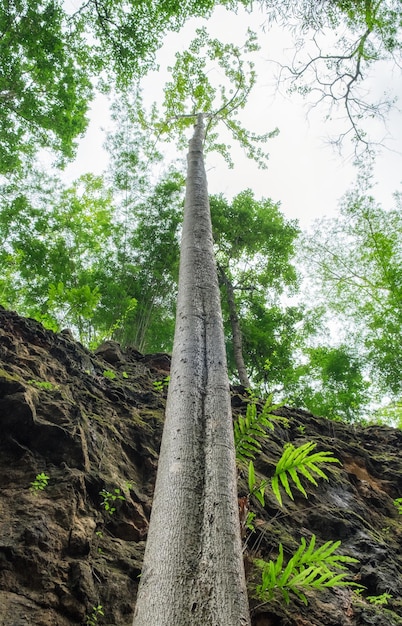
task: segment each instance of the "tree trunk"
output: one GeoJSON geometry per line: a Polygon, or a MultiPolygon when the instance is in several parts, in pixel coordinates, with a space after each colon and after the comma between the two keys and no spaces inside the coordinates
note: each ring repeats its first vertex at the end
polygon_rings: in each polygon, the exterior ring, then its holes
{"type": "Polygon", "coordinates": [[[226,274],[223,267],[219,266],[219,272],[222,282],[225,286],[227,295],[227,299],[229,310],[229,316],[231,325],[233,346],[234,358],[240,382],[245,388],[250,388],[251,386],[247,373],[243,357],[242,336],[239,319],[237,313],[233,286],[226,274]]]}
{"type": "Polygon", "coordinates": [[[181,251],[177,316],[165,424],[161,447],[152,512],[133,626],[248,626],[250,622],[241,547],[232,420],[219,290],[214,256],[209,204],[203,154],[204,124],[200,115],[189,147],[187,183],[181,251]]]}

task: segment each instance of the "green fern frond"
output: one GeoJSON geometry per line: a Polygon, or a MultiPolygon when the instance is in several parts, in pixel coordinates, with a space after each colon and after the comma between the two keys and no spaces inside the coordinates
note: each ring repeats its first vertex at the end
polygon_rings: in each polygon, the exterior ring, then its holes
{"type": "Polygon", "coordinates": [[[256,586],[256,596],[265,602],[272,600],[276,590],[280,590],[287,605],[290,599],[290,591],[307,605],[307,599],[303,591],[311,589],[321,590],[325,588],[340,586],[352,586],[362,588],[358,584],[345,579],[349,572],[345,571],[335,573],[331,568],[346,570],[344,563],[356,563],[356,559],[347,556],[334,554],[341,542],[327,542],[315,550],[316,538],[313,534],[309,546],[303,537],[299,547],[284,568],[284,553],[282,544],[279,544],[279,553],[276,561],[255,560],[255,564],[261,571],[261,584],[256,586]]]}
{"type": "Polygon", "coordinates": [[[262,480],[258,485],[256,479],[254,465],[252,460],[250,460],[248,466],[248,478],[249,496],[255,496],[262,506],[265,506],[265,490],[268,484],[268,480],[262,480]]]}
{"type": "Polygon", "coordinates": [[[285,446],[283,453],[276,466],[275,473],[271,480],[271,484],[273,492],[279,503],[282,507],[282,497],[280,491],[280,483],[288,496],[293,500],[293,495],[289,482],[289,476],[298,490],[307,498],[307,494],[300,480],[299,474],[303,475],[312,484],[317,485],[317,482],[313,474],[326,480],[328,480],[326,473],[317,465],[320,463],[341,463],[338,459],[333,456],[331,452],[325,451],[312,453],[317,444],[313,442],[308,442],[296,448],[293,444],[289,443],[285,446]]]}
{"type": "Polygon", "coordinates": [[[272,429],[274,428],[271,420],[266,416],[257,413],[257,408],[254,400],[248,404],[245,417],[239,416],[234,425],[234,433],[236,456],[238,460],[244,462],[249,459],[255,459],[256,454],[260,453],[261,447],[261,439],[265,439],[267,435],[266,428],[272,429]]]}

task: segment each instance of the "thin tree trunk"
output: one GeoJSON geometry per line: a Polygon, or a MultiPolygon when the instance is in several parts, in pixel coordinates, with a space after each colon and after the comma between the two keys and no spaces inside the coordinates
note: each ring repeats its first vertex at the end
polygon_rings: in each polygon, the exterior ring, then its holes
{"type": "Polygon", "coordinates": [[[241,332],[239,318],[237,314],[235,299],[233,286],[226,274],[223,267],[219,266],[219,273],[223,284],[225,285],[229,310],[229,316],[231,325],[233,346],[234,358],[240,382],[245,388],[250,388],[251,386],[247,373],[243,357],[242,334],[241,332]]]}
{"type": "Polygon", "coordinates": [[[177,316],[165,425],[162,440],[152,512],[133,626],[248,626],[250,622],[241,547],[232,420],[219,290],[214,255],[207,186],[202,147],[204,132],[203,119],[200,115],[189,147],[187,185],[181,251],[177,316]]]}

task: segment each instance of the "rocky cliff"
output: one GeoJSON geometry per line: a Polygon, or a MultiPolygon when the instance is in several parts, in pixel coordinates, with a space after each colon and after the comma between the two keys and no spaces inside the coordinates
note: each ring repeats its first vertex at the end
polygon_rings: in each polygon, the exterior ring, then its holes
{"type": "MultiPolygon", "coordinates": [[[[0,626],[75,626],[81,624],[105,626],[130,626],[146,537],[163,422],[165,388],[158,390],[153,383],[164,379],[170,369],[167,355],[144,356],[132,349],[123,353],[117,344],[107,342],[94,354],[75,342],[68,331],[55,334],[34,321],[0,309],[0,626]]],[[[359,598],[347,587],[308,594],[308,607],[295,597],[287,607],[280,597],[267,605],[250,598],[254,626],[402,626],[402,518],[392,501],[402,496],[402,432],[391,428],[350,426],[284,407],[277,412],[289,420],[276,427],[255,464],[260,477],[269,478],[286,440],[299,445],[307,441],[317,442],[317,450],[331,450],[342,464],[328,466],[329,481],[320,480],[317,488],[305,484],[308,500],[296,491],[294,503],[286,495],[282,509],[268,491],[265,508],[253,501],[255,532],[245,534],[245,560],[252,588],[254,557],[276,558],[280,541],[287,555],[295,551],[302,537],[317,536],[317,541],[342,540],[341,552],[360,561],[350,566],[350,579],[367,587],[359,598]],[[388,604],[374,604],[365,598],[389,593],[388,604]]],[[[244,410],[244,397],[233,393],[234,412],[244,410]]],[[[245,477],[239,476],[239,494],[247,492],[245,477]]]]}

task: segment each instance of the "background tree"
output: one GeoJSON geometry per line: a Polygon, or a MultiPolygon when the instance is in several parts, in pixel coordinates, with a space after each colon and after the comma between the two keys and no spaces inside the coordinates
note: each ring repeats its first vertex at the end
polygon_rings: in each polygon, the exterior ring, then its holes
{"type": "Polygon", "coordinates": [[[222,287],[224,310],[227,320],[226,334],[232,338],[229,349],[229,368],[233,373],[236,369],[240,382],[246,387],[251,387],[249,376],[252,376],[254,386],[267,381],[267,359],[271,362],[272,388],[278,381],[273,372],[289,366],[293,349],[285,335],[291,336],[294,325],[298,318],[295,307],[285,307],[280,298],[286,292],[288,296],[294,293],[298,282],[295,268],[291,263],[294,252],[294,245],[298,230],[296,223],[285,220],[277,205],[268,199],[257,201],[250,189],[237,195],[230,203],[221,196],[211,197],[211,207],[214,241],[215,241],[219,276],[222,287]]]}
{"type": "Polygon", "coordinates": [[[360,419],[367,414],[370,397],[368,392],[369,384],[365,377],[363,363],[353,346],[349,344],[334,347],[323,345],[314,347],[304,346],[302,357],[292,370],[288,370],[284,386],[284,391],[289,401],[296,406],[307,408],[314,414],[337,420],[355,421],[360,419]]]}
{"type": "Polygon", "coordinates": [[[140,351],[171,350],[173,342],[175,301],[176,297],[179,253],[179,226],[182,220],[184,184],[184,176],[167,167],[160,168],[162,158],[156,147],[157,140],[143,112],[143,105],[140,93],[134,90],[131,94],[118,99],[113,105],[113,118],[116,128],[108,135],[106,146],[111,159],[107,176],[112,187],[118,219],[121,226],[121,240],[115,244],[118,248],[118,267],[116,271],[126,276],[131,285],[131,293],[137,301],[137,309],[127,324],[122,324],[114,336],[124,345],[134,345],[140,351]],[[155,174],[156,169],[163,170],[155,174]]]}
{"type": "Polygon", "coordinates": [[[173,340],[175,304],[176,299],[179,250],[178,229],[182,219],[182,202],[183,182],[181,174],[171,173],[168,177],[158,182],[150,195],[136,206],[131,218],[135,224],[130,233],[125,232],[127,238],[124,251],[119,251],[118,262],[120,270],[129,278],[131,266],[131,293],[138,303],[133,316],[115,333],[115,337],[124,345],[133,345],[142,352],[148,352],[164,350],[171,351],[173,340]]]}
{"type": "Polygon", "coordinates": [[[124,345],[135,345],[138,349],[157,350],[170,349],[172,344],[178,257],[178,225],[182,212],[182,176],[172,173],[142,194],[142,200],[131,206],[129,215],[122,213],[118,198],[102,177],[85,174],[69,188],[64,188],[59,179],[32,171],[23,179],[18,175],[12,184],[3,185],[0,189],[3,201],[0,211],[0,236],[3,243],[0,255],[0,298],[3,305],[35,318],[56,331],[68,325],[81,341],[92,346],[104,338],[112,336],[124,345]]]}
{"type": "Polygon", "coordinates": [[[73,325],[81,340],[88,342],[95,339],[97,323],[96,313],[106,295],[99,290],[106,282],[105,276],[113,260],[113,238],[117,238],[110,193],[105,188],[101,179],[88,174],[79,179],[71,188],[63,189],[58,179],[34,171],[27,172],[24,179],[18,176],[11,184],[3,185],[1,192],[3,202],[0,214],[0,234],[3,243],[0,256],[0,264],[3,270],[1,281],[1,300],[4,305],[17,308],[23,314],[35,317],[54,330],[59,330],[66,325],[73,325]]]}
{"type": "Polygon", "coordinates": [[[303,249],[310,275],[319,287],[318,297],[336,316],[338,333],[348,346],[352,340],[366,376],[374,383],[370,390],[371,397],[385,394],[395,398],[400,397],[401,389],[399,356],[394,347],[401,344],[402,310],[402,260],[401,256],[402,242],[401,194],[394,194],[395,207],[387,211],[381,208],[370,193],[370,180],[362,179],[356,189],[347,194],[342,202],[340,217],[318,221],[312,234],[303,240],[303,249]]]}

